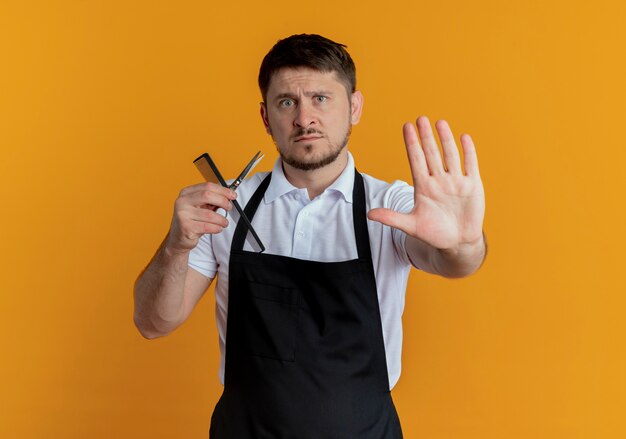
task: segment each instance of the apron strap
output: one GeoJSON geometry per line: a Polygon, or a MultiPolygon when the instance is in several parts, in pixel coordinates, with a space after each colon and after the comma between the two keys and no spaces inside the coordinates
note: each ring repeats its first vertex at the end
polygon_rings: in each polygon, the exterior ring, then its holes
{"type": "MultiPolygon", "coordinates": [[[[245,214],[252,223],[252,221],[255,213],[267,189],[271,180],[271,174],[270,172],[262,182],[246,205],[244,211],[245,214]]],[[[231,246],[231,251],[239,251],[243,250],[243,246],[246,238],[248,229],[243,221],[238,220],[231,246]]]]}
{"type": "Polygon", "coordinates": [[[367,215],[365,197],[364,181],[362,176],[355,168],[355,175],[353,191],[353,219],[358,256],[360,260],[372,261],[371,252],[368,229],[367,228],[367,215]]]}
{"type": "MultiPolygon", "coordinates": [[[[355,168],[355,176],[353,188],[353,220],[358,256],[359,260],[367,260],[371,261],[371,253],[367,223],[367,218],[364,183],[362,175],[355,168]]],[[[271,181],[271,172],[262,182],[246,205],[244,211],[251,222],[266,191],[271,181]]],[[[247,234],[247,229],[243,221],[238,221],[233,238],[231,247],[231,251],[242,251],[247,234]]]]}

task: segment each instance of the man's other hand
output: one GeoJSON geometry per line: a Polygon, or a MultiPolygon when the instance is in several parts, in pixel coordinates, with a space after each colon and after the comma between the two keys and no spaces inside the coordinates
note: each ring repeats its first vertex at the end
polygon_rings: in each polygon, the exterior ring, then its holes
{"type": "Polygon", "coordinates": [[[447,121],[439,120],[435,125],[443,150],[442,156],[427,117],[421,116],[416,120],[417,132],[413,124],[407,122],[403,127],[403,134],[412,175],[414,190],[414,209],[409,213],[403,214],[384,208],[373,209],[368,214],[368,218],[401,230],[407,234],[439,250],[454,252],[460,251],[469,246],[482,245],[483,236],[482,232],[485,207],[484,189],[480,177],[476,152],[472,139],[468,134],[463,134],[460,139],[463,150],[463,170],[459,151],[447,121]]]}
{"type": "Polygon", "coordinates": [[[231,200],[237,199],[235,191],[213,183],[202,183],[184,188],[180,193],[175,202],[174,213],[169,233],[165,245],[168,250],[174,252],[188,252],[196,246],[198,241],[203,234],[218,234],[228,225],[228,220],[215,211],[220,208],[230,212],[232,205],[231,200]]]}

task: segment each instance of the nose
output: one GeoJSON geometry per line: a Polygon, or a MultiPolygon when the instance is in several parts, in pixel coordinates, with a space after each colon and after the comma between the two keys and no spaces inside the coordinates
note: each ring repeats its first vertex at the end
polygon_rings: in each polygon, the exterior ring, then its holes
{"type": "Polygon", "coordinates": [[[297,111],[294,118],[294,126],[306,128],[316,123],[317,122],[314,110],[310,105],[307,105],[304,101],[298,105],[297,111]]]}

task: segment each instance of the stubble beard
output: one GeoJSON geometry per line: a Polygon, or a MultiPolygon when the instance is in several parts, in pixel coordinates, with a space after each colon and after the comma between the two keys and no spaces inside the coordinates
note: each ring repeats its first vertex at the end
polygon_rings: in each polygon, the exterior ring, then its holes
{"type": "MultiPolygon", "coordinates": [[[[283,162],[286,163],[296,169],[307,171],[317,170],[330,164],[337,160],[342,151],[347,145],[351,132],[351,124],[349,124],[344,137],[340,143],[336,144],[331,143],[330,139],[327,139],[327,142],[330,147],[327,154],[315,161],[302,161],[291,155],[284,154],[277,145],[277,149],[283,162]]],[[[303,136],[320,133],[313,129],[303,129],[295,136],[303,136]]],[[[313,147],[311,144],[302,146],[309,152],[313,147]]]]}

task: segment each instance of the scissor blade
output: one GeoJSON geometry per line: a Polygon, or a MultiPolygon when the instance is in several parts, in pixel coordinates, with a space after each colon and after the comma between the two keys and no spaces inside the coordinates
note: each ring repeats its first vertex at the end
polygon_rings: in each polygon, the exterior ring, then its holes
{"type": "Polygon", "coordinates": [[[252,159],[244,169],[239,176],[230,186],[231,189],[236,189],[252,170],[261,160],[265,155],[259,150],[252,159]]]}

